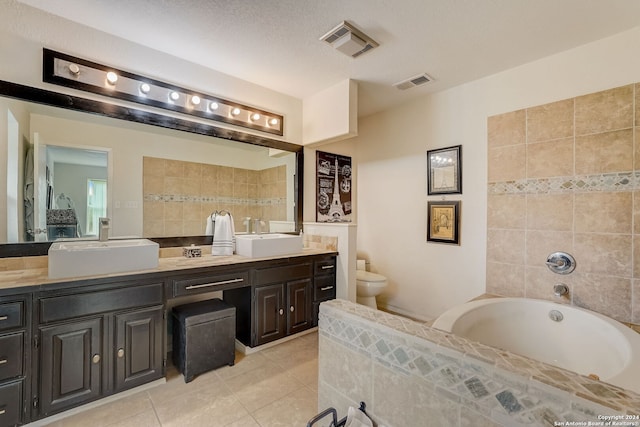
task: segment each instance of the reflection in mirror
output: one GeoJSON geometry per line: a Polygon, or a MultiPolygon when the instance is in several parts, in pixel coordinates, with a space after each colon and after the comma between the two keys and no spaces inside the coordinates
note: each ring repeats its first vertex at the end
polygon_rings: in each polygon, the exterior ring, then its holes
{"type": "Polygon", "coordinates": [[[0,113],[3,121],[11,117],[12,126],[2,126],[9,131],[0,137],[2,155],[9,157],[6,177],[6,195],[0,203],[5,205],[0,220],[0,243],[50,240],[70,236],[87,238],[95,235],[95,217],[105,215],[111,218],[110,236],[176,237],[205,235],[206,217],[216,210],[227,210],[233,214],[237,233],[246,231],[247,218],[263,220],[270,231],[296,231],[296,153],[214,137],[126,121],[7,98],[0,98],[0,113]],[[63,227],[74,221],[72,213],[76,221],[76,229],[63,227]]]}
{"type": "Polygon", "coordinates": [[[25,217],[27,232],[26,239],[41,240],[54,240],[62,238],[95,238],[98,234],[98,218],[107,216],[108,168],[108,151],[47,145],[44,150],[36,146],[33,151],[45,154],[45,160],[37,162],[39,167],[34,169],[34,178],[35,186],[34,199],[37,197],[39,209],[30,217],[27,208],[30,203],[25,200],[25,217]]]}

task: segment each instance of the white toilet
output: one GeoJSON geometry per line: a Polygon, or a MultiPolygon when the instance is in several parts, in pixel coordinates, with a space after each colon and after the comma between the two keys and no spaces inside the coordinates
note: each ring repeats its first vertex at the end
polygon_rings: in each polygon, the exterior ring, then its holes
{"type": "Polygon", "coordinates": [[[379,274],[366,271],[364,261],[358,259],[356,275],[357,282],[356,297],[356,302],[377,309],[376,296],[383,292],[387,286],[387,278],[379,274]]]}

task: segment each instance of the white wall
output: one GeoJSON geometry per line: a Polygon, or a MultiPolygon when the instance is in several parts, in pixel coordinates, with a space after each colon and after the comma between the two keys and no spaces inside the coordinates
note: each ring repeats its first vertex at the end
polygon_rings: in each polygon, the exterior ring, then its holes
{"type": "MultiPolygon", "coordinates": [[[[365,118],[359,122],[359,136],[348,143],[356,145],[357,189],[358,257],[367,257],[371,263],[371,270],[386,275],[390,281],[390,291],[387,300],[389,308],[420,317],[434,317],[453,305],[466,301],[485,292],[486,227],[487,133],[486,122],[488,116],[563,99],[636,82],[640,73],[640,26],[632,30],[421,99],[390,111],[365,118]],[[427,200],[440,200],[441,197],[426,196],[426,150],[463,144],[463,195],[447,195],[447,200],[462,200],[461,246],[426,243],[427,200]]],[[[321,148],[332,152],[333,145],[321,148]]]]}

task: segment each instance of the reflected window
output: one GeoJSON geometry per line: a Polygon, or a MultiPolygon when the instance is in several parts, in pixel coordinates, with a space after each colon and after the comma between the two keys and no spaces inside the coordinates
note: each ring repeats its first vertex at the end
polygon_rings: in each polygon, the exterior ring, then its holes
{"type": "Polygon", "coordinates": [[[98,235],[99,227],[99,217],[106,217],[107,211],[107,181],[98,179],[87,179],[87,235],[98,235]]]}

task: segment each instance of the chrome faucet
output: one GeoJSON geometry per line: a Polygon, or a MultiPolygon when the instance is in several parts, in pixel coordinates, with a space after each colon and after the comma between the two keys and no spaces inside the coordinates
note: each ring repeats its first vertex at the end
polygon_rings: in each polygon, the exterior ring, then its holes
{"type": "Polygon", "coordinates": [[[258,234],[262,234],[262,230],[261,227],[264,223],[261,219],[257,218],[258,219],[253,219],[253,233],[258,234]]]}
{"type": "Polygon", "coordinates": [[[104,242],[108,240],[108,235],[110,227],[110,218],[103,217],[99,217],[99,241],[104,242]]]}
{"type": "Polygon", "coordinates": [[[569,293],[569,289],[565,284],[559,283],[554,286],[554,295],[558,297],[561,297],[566,295],[569,293]]]}

